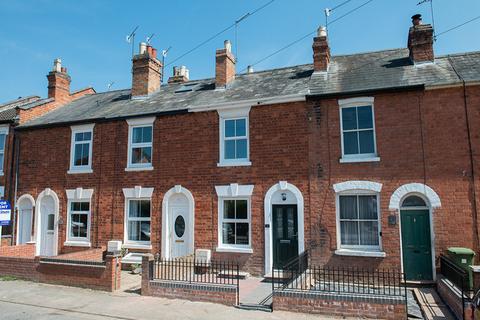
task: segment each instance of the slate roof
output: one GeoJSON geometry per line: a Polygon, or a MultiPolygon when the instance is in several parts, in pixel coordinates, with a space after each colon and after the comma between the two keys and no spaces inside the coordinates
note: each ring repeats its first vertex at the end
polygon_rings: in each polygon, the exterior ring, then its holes
{"type": "Polygon", "coordinates": [[[17,114],[16,108],[25,108],[25,106],[32,104],[37,103],[42,100],[37,96],[29,96],[25,97],[20,97],[17,99],[0,104],[0,122],[13,122],[17,114]]]}
{"type": "Polygon", "coordinates": [[[193,90],[185,92],[179,92],[184,84],[173,84],[163,85],[159,91],[142,100],[130,98],[130,89],[87,95],[27,123],[19,127],[58,125],[69,123],[94,121],[173,112],[185,112],[189,109],[199,108],[211,105],[231,104],[247,100],[259,100],[292,95],[322,95],[341,94],[365,91],[426,85],[427,86],[461,83],[461,79],[457,76],[456,71],[467,81],[480,81],[480,52],[476,52],[436,57],[435,62],[419,65],[413,65],[408,58],[408,49],[394,49],[360,54],[333,56],[327,73],[313,73],[313,65],[309,64],[238,75],[228,89],[215,89],[214,79],[192,80],[187,83],[193,90]]]}

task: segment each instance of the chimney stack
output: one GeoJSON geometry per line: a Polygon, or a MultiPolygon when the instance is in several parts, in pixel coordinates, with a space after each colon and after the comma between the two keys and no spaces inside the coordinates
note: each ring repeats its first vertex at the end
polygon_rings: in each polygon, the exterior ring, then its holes
{"type": "Polygon", "coordinates": [[[216,66],[215,70],[216,76],[216,88],[222,87],[226,87],[229,83],[235,79],[235,67],[236,61],[234,56],[231,51],[231,44],[229,40],[224,40],[224,49],[216,49],[216,66]]]}
{"type": "Polygon", "coordinates": [[[173,76],[168,79],[168,83],[183,83],[189,81],[189,70],[184,66],[179,66],[181,67],[176,66],[174,67],[173,68],[173,76]]]}
{"type": "Polygon", "coordinates": [[[422,24],[422,19],[420,14],[415,14],[417,15],[412,16],[412,25],[409,30],[408,43],[409,55],[411,60],[414,64],[430,62],[434,62],[433,39],[433,29],[432,25],[428,24],[422,24]]]}
{"type": "Polygon", "coordinates": [[[48,82],[48,98],[52,98],[56,101],[62,103],[68,102],[70,98],[70,88],[71,78],[67,73],[67,69],[61,65],[61,60],[62,59],[58,58],[54,60],[53,70],[49,72],[47,76],[48,82]]]}
{"type": "Polygon", "coordinates": [[[330,50],[328,42],[327,34],[327,30],[324,26],[320,26],[317,31],[317,35],[314,39],[313,45],[312,46],[313,50],[314,72],[326,72],[328,68],[328,65],[330,61],[330,50]]]}
{"type": "Polygon", "coordinates": [[[139,97],[146,96],[160,89],[161,84],[162,64],[157,58],[157,50],[151,46],[143,42],[139,44],[139,54],[135,55],[132,60],[132,86],[131,93],[132,97],[139,97]]]}

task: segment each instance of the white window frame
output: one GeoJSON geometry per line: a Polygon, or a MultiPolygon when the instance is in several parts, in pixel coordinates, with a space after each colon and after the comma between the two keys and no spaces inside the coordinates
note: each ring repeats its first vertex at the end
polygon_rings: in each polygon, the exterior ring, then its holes
{"type": "Polygon", "coordinates": [[[369,181],[348,181],[346,182],[338,183],[333,186],[334,188],[336,200],[336,225],[337,247],[335,254],[339,255],[352,256],[379,257],[385,257],[386,255],[382,250],[382,232],[381,223],[382,219],[380,201],[380,192],[383,184],[369,181]],[[377,204],[378,234],[378,246],[352,245],[342,245],[341,240],[340,208],[340,196],[362,196],[360,195],[376,196],[377,204]]]}
{"type": "MultiPolygon", "coordinates": [[[[355,98],[345,99],[338,100],[340,117],[340,132],[341,148],[342,156],[339,162],[342,163],[365,162],[375,162],[380,161],[380,157],[378,157],[377,149],[376,134],[375,122],[374,99],[373,97],[363,97],[359,98],[355,98]],[[344,138],[343,121],[342,110],[345,108],[360,107],[363,106],[371,106],[372,112],[372,129],[367,130],[373,130],[373,134],[374,152],[367,154],[352,154],[346,155],[344,151],[344,138]]],[[[355,129],[354,131],[360,131],[364,129],[355,129]]]]}
{"type": "Polygon", "coordinates": [[[139,186],[135,186],[134,188],[124,188],[123,191],[125,199],[124,208],[124,243],[122,247],[132,249],[152,249],[151,243],[152,241],[152,216],[153,208],[152,197],[154,188],[147,188],[139,186]],[[139,218],[143,220],[136,219],[136,221],[150,221],[150,233],[151,231],[150,241],[132,241],[128,239],[128,226],[129,218],[130,200],[150,200],[150,218],[139,218]]]}
{"type": "Polygon", "coordinates": [[[91,199],[93,194],[93,189],[75,188],[77,189],[67,189],[66,192],[68,201],[67,202],[67,219],[66,240],[63,246],[91,247],[91,227],[92,205],[91,199]],[[87,221],[87,238],[72,237],[70,233],[72,219],[71,218],[72,213],[78,211],[71,211],[71,202],[89,202],[89,209],[87,221]]]}
{"type": "Polygon", "coordinates": [[[216,250],[218,252],[250,253],[253,253],[252,244],[252,224],[251,201],[251,196],[253,192],[254,185],[245,185],[232,184],[225,186],[215,186],[218,198],[218,244],[216,250]],[[223,221],[228,222],[230,221],[235,222],[248,222],[249,228],[249,245],[223,244],[223,221]],[[223,217],[224,213],[224,200],[247,200],[247,219],[226,219],[223,217]]]}
{"type": "Polygon", "coordinates": [[[224,110],[217,110],[219,117],[219,161],[217,166],[221,167],[236,166],[251,166],[250,156],[249,119],[249,114],[251,107],[247,106],[248,107],[243,107],[224,110]],[[242,159],[225,159],[225,141],[230,140],[236,140],[241,138],[242,139],[247,138],[247,157],[242,159]],[[246,137],[241,137],[225,138],[225,122],[228,120],[237,120],[240,119],[245,119],[246,123],[246,137]]]}
{"type": "Polygon", "coordinates": [[[71,137],[70,160],[70,170],[66,173],[70,174],[89,173],[93,172],[92,168],[93,150],[93,134],[94,124],[84,124],[86,125],[71,126],[71,137]],[[76,166],[74,163],[75,159],[75,148],[76,144],[83,144],[88,141],[75,142],[75,137],[76,133],[84,133],[86,132],[90,132],[91,136],[89,143],[89,157],[87,165],[76,166]]]}
{"type": "Polygon", "coordinates": [[[154,150],[153,146],[154,136],[154,125],[155,117],[147,117],[149,118],[128,119],[127,122],[129,126],[128,137],[127,168],[126,166],[125,171],[132,171],[153,170],[153,166],[154,150]],[[139,147],[151,147],[151,163],[132,163],[132,149],[139,147]],[[149,126],[152,127],[152,141],[148,143],[132,143],[133,136],[133,132],[134,128],[147,127],[149,126]]]}
{"type": "Polygon", "coordinates": [[[3,176],[4,174],[5,153],[5,150],[7,146],[7,139],[9,132],[9,125],[0,125],[0,134],[4,134],[5,136],[4,147],[2,151],[0,148],[0,154],[3,154],[3,162],[0,163],[0,176],[3,176]]]}

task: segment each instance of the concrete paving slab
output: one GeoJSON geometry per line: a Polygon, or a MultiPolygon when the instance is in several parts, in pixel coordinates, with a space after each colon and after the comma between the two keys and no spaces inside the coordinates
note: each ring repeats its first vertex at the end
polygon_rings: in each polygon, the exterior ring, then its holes
{"type": "Polygon", "coordinates": [[[427,320],[456,320],[455,316],[451,313],[448,307],[443,302],[438,294],[434,288],[415,288],[413,291],[415,296],[419,303],[421,308],[424,315],[427,320]]]}

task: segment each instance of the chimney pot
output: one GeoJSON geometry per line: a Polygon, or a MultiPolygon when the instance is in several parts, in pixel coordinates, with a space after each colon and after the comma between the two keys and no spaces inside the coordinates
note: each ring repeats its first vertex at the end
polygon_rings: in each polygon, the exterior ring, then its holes
{"type": "Polygon", "coordinates": [[[247,68],[247,73],[249,74],[254,72],[253,66],[249,65],[247,68]]]}
{"type": "Polygon", "coordinates": [[[183,83],[188,81],[189,79],[189,70],[185,67],[187,66],[174,66],[173,69],[173,76],[168,79],[168,83],[183,83]]]}
{"type": "Polygon", "coordinates": [[[411,17],[412,21],[412,23],[414,26],[421,25],[422,23],[422,19],[421,14],[416,14],[411,17]]]}
{"type": "Polygon", "coordinates": [[[146,50],[147,46],[145,42],[141,42],[139,45],[139,54],[141,54],[141,55],[146,53],[146,50]]]}
{"type": "Polygon", "coordinates": [[[317,31],[317,36],[320,37],[327,37],[327,31],[325,26],[320,26],[317,31]]]}
{"type": "Polygon", "coordinates": [[[224,48],[225,48],[227,52],[231,52],[232,46],[231,47],[231,42],[229,40],[225,40],[224,43],[224,48]]]}
{"type": "Polygon", "coordinates": [[[54,61],[53,67],[53,71],[57,72],[61,72],[61,68],[62,68],[61,64],[61,60],[60,58],[56,58],[54,61]]]}

